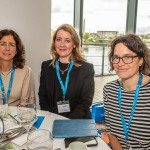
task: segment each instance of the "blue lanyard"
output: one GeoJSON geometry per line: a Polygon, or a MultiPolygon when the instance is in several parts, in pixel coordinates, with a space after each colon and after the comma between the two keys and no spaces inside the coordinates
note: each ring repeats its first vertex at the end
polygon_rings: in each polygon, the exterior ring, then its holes
{"type": "Polygon", "coordinates": [[[121,89],[122,87],[122,83],[120,83],[118,93],[118,101],[120,109],[120,115],[121,119],[124,132],[125,136],[125,139],[128,140],[128,132],[131,124],[131,120],[132,121],[136,106],[138,99],[139,92],[140,90],[140,85],[141,87],[143,77],[141,73],[140,75],[136,89],[135,95],[134,96],[134,100],[132,105],[132,109],[130,114],[129,123],[128,121],[128,126],[126,126],[126,123],[122,113],[121,103],[122,97],[122,93],[121,89]]]}
{"type": "Polygon", "coordinates": [[[11,73],[9,84],[9,85],[7,93],[5,91],[2,79],[1,74],[0,72],[0,85],[2,93],[3,100],[3,104],[7,103],[6,102],[6,95],[8,99],[10,96],[11,91],[12,87],[12,85],[14,77],[15,70],[13,66],[11,73]]]}
{"type": "Polygon", "coordinates": [[[69,76],[70,72],[71,71],[74,64],[74,60],[71,61],[69,66],[66,78],[65,85],[64,85],[62,80],[60,74],[58,63],[58,60],[56,60],[55,63],[57,76],[60,84],[61,86],[62,91],[63,95],[63,100],[65,100],[65,97],[67,90],[69,80],[69,76]]]}

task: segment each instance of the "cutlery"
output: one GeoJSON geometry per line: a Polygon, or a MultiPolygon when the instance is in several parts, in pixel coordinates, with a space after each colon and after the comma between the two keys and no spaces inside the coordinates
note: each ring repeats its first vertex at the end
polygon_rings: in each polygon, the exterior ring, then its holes
{"type": "Polygon", "coordinates": [[[0,141],[0,142],[4,142],[9,141],[13,139],[18,136],[20,136],[25,133],[26,133],[26,132],[25,128],[21,127],[16,127],[18,128],[9,129],[4,132],[3,137],[0,141]]]}
{"type": "MultiPolygon", "coordinates": [[[[23,127],[16,127],[18,128],[9,129],[5,131],[3,137],[0,141],[0,143],[3,142],[9,141],[24,134],[25,133],[27,133],[27,130],[23,127]]],[[[33,127],[29,130],[33,131],[31,130],[37,130],[35,129],[37,128],[33,127]]]]}

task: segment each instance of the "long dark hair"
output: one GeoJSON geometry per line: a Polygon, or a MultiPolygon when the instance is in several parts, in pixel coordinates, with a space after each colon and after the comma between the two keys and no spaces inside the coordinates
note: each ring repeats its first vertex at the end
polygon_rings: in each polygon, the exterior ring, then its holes
{"type": "Polygon", "coordinates": [[[23,44],[19,36],[15,31],[6,29],[4,29],[0,31],[0,40],[5,36],[11,35],[11,37],[12,35],[16,43],[16,54],[13,59],[13,64],[14,68],[23,68],[25,64],[25,49],[23,44]]]}

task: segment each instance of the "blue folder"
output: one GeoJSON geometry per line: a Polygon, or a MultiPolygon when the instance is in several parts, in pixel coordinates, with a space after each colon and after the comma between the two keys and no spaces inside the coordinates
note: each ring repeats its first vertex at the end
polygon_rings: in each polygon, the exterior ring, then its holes
{"type": "Polygon", "coordinates": [[[96,126],[95,121],[91,119],[73,119],[71,120],[54,120],[53,124],[52,133],[54,138],[72,138],[79,137],[94,136],[98,136],[98,134],[96,126]]]}

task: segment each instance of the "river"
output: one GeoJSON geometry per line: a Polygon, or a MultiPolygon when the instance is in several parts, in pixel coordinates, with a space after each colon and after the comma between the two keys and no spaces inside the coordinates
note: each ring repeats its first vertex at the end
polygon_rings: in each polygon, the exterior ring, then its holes
{"type": "Polygon", "coordinates": [[[102,46],[87,45],[83,45],[83,50],[85,58],[86,56],[87,61],[93,64],[94,65],[95,75],[106,75],[110,74],[109,71],[109,64],[108,57],[109,47],[104,47],[104,51],[102,46]],[[104,58],[104,62],[103,60],[104,58]]]}

